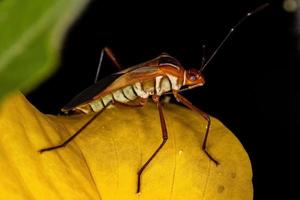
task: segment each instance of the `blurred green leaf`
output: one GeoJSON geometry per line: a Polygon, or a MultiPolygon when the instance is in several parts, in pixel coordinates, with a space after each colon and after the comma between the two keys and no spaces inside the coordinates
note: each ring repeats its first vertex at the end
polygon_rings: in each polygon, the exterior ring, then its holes
{"type": "Polygon", "coordinates": [[[64,36],[68,28],[75,18],[85,6],[89,0],[0,0],[0,99],[10,91],[20,89],[26,92],[30,90],[39,83],[50,75],[55,70],[59,56],[59,50],[64,36]]]}

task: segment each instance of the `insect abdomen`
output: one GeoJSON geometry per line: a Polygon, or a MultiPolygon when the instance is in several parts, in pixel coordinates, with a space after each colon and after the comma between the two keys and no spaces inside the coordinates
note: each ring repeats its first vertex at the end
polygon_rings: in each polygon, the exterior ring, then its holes
{"type": "Polygon", "coordinates": [[[92,111],[97,112],[101,111],[110,101],[117,102],[124,104],[129,103],[132,101],[134,101],[138,96],[133,86],[130,85],[115,91],[103,97],[89,103],[89,105],[92,110],[92,111]]]}
{"type": "Polygon", "coordinates": [[[143,98],[143,99],[147,98],[151,95],[156,94],[161,95],[166,92],[170,91],[172,88],[171,81],[170,83],[169,77],[165,76],[160,76],[153,79],[142,82],[136,82],[135,84],[124,87],[114,91],[105,96],[81,106],[75,108],[85,113],[94,112],[98,112],[102,110],[110,101],[117,102],[124,104],[130,104],[138,98],[143,98]]]}

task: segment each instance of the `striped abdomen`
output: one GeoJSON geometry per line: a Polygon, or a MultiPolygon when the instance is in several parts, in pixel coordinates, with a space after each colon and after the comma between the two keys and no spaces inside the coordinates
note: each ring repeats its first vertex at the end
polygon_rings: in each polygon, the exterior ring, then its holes
{"type": "Polygon", "coordinates": [[[145,99],[154,94],[161,95],[166,92],[170,91],[172,88],[172,82],[170,79],[172,77],[163,76],[159,76],[154,79],[149,80],[142,82],[136,82],[135,84],[124,87],[117,90],[113,91],[105,96],[98,98],[98,99],[83,105],[74,108],[74,110],[79,110],[85,113],[93,112],[97,112],[103,109],[110,101],[117,102],[124,104],[131,104],[136,103],[137,98],[141,98],[145,99]]]}

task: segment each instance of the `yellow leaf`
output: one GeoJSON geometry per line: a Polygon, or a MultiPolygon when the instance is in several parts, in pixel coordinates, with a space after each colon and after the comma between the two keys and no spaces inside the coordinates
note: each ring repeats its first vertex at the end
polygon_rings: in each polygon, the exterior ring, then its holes
{"type": "Polygon", "coordinates": [[[201,149],[206,123],[202,118],[195,113],[180,106],[170,104],[164,105],[164,111],[169,137],[168,141],[163,148],[151,162],[142,174],[141,194],[136,194],[137,184],[137,172],[156,149],[162,141],[161,130],[158,113],[155,106],[151,102],[143,108],[125,108],[113,107],[105,111],[76,138],[64,148],[40,154],[39,149],[58,144],[79,129],[93,115],[55,116],[42,114],[29,103],[22,94],[16,93],[9,96],[0,107],[0,199],[63,199],[142,200],[226,200],[249,200],[253,198],[251,165],[247,154],[235,136],[216,119],[212,117],[212,125],[208,141],[208,150],[213,157],[221,163],[217,167],[204,153],[201,149]]]}

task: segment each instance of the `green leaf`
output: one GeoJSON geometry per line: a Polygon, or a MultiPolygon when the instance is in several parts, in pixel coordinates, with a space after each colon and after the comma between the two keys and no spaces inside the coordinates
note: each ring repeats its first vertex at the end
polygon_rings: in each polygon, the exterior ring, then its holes
{"type": "Polygon", "coordinates": [[[71,24],[88,2],[88,0],[0,0],[0,89],[0,98],[11,91],[20,89],[26,92],[34,88],[39,83],[49,76],[55,69],[59,59],[59,52],[63,37],[71,24]]]}

